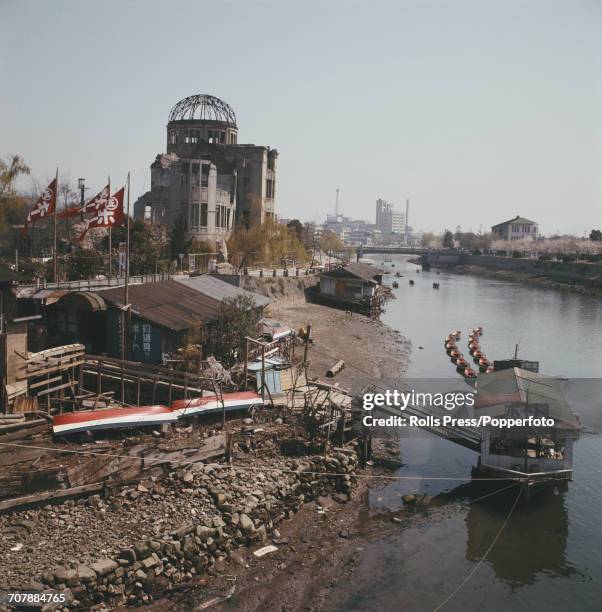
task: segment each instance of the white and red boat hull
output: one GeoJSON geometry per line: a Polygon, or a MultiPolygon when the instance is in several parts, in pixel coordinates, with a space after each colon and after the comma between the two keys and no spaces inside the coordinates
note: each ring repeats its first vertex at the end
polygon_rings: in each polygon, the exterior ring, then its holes
{"type": "Polygon", "coordinates": [[[150,406],[111,408],[87,411],[80,411],[53,416],[53,434],[60,435],[104,429],[110,429],[129,428],[164,424],[176,421],[178,417],[170,408],[160,405],[150,406]]]}
{"type": "Polygon", "coordinates": [[[217,412],[221,412],[225,408],[226,412],[245,409],[248,409],[254,406],[262,405],[263,401],[260,395],[251,391],[241,392],[225,393],[222,395],[223,401],[223,405],[220,399],[213,395],[185,400],[177,400],[171,403],[171,409],[178,418],[201,414],[208,414],[217,412]]]}

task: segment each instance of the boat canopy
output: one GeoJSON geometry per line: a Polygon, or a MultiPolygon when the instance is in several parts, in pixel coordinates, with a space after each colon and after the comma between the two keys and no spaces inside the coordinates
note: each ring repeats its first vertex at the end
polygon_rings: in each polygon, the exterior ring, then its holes
{"type": "Polygon", "coordinates": [[[561,386],[561,381],[555,378],[514,367],[509,369],[491,373],[479,375],[476,385],[477,393],[475,408],[475,416],[484,415],[494,417],[501,417],[508,416],[508,410],[514,410],[517,417],[525,417],[532,415],[551,418],[556,421],[555,428],[566,430],[581,430],[581,425],[564,396],[561,386]]]}

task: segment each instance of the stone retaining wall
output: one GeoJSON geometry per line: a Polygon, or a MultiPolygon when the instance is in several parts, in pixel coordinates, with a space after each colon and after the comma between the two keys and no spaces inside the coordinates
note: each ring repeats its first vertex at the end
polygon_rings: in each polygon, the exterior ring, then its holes
{"type": "Polygon", "coordinates": [[[165,537],[150,537],[123,548],[118,554],[87,564],[67,563],[54,569],[41,579],[38,589],[57,591],[66,595],[66,603],[45,609],[83,609],[102,602],[111,605],[148,603],[175,585],[189,581],[213,567],[217,561],[226,561],[237,547],[259,545],[272,537],[277,544],[279,536],[275,525],[297,512],[304,502],[329,493],[342,502],[348,500],[355,480],[356,455],[339,452],[330,456],[305,458],[286,462],[290,472],[253,471],[253,475],[224,465],[223,470],[208,466],[197,473],[187,472],[179,476],[188,490],[201,489],[212,498],[215,511],[214,516],[202,515],[173,529],[165,537]],[[330,472],[338,476],[319,476],[313,472],[330,472]]]}

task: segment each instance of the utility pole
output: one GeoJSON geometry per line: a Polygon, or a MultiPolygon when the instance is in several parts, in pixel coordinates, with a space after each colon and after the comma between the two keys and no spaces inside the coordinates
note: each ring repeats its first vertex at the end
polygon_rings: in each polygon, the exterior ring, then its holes
{"type": "Polygon", "coordinates": [[[56,284],[58,281],[58,265],[57,242],[57,215],[58,193],[58,167],[56,171],[55,185],[54,202],[53,225],[53,279],[56,284]]]}

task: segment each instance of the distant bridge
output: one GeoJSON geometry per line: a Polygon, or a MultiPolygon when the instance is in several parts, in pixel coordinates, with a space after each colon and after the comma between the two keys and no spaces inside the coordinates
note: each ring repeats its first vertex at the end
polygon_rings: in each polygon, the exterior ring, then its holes
{"type": "Polygon", "coordinates": [[[418,247],[382,246],[361,246],[356,248],[362,257],[363,254],[406,254],[425,255],[432,252],[432,249],[418,247]]]}

